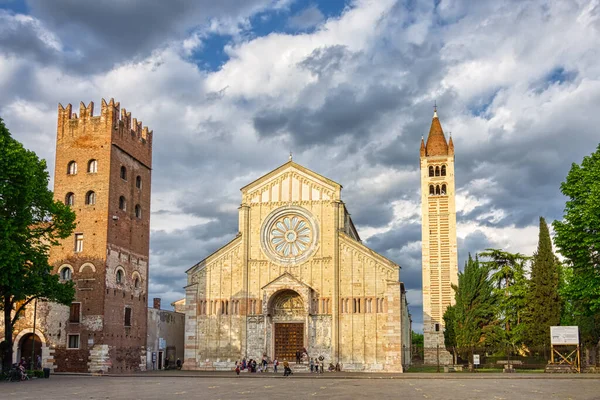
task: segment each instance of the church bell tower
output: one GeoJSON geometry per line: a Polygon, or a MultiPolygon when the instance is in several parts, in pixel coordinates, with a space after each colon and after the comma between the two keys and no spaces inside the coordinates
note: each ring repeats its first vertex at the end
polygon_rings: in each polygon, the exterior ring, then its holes
{"type": "Polygon", "coordinates": [[[424,338],[424,355],[426,364],[438,364],[448,364],[452,363],[452,355],[445,350],[443,333],[444,329],[443,315],[446,309],[455,302],[452,284],[458,285],[458,277],[455,198],[454,147],[451,137],[446,141],[437,113],[437,108],[434,108],[434,114],[426,143],[422,138],[420,153],[422,220],[422,277],[424,338]]]}

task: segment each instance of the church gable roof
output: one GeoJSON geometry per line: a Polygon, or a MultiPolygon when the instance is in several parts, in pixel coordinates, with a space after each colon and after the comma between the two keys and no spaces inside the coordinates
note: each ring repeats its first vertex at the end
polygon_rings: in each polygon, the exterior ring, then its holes
{"type": "Polygon", "coordinates": [[[288,272],[286,272],[281,275],[265,285],[260,289],[266,289],[272,286],[286,286],[291,287],[300,285],[301,286],[313,290],[310,286],[296,278],[288,272]]]}
{"type": "Polygon", "coordinates": [[[244,202],[265,202],[269,201],[267,197],[259,198],[265,191],[281,182],[281,188],[277,188],[277,193],[273,194],[271,201],[314,200],[340,200],[342,185],[307,168],[290,160],[284,164],[257,179],[240,189],[242,193],[244,202]],[[289,184],[285,181],[289,177],[289,184]],[[293,191],[293,194],[287,194],[293,191]]]}

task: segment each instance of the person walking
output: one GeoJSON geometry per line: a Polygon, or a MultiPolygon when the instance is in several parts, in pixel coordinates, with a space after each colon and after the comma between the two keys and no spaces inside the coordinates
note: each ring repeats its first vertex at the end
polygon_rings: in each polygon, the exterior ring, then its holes
{"type": "Polygon", "coordinates": [[[273,361],[273,365],[274,373],[277,373],[278,372],[277,369],[279,363],[277,359],[276,359],[273,361]]]}
{"type": "Polygon", "coordinates": [[[313,373],[314,371],[314,364],[315,366],[314,359],[312,358],[310,358],[309,364],[310,368],[310,372],[313,373]]]}

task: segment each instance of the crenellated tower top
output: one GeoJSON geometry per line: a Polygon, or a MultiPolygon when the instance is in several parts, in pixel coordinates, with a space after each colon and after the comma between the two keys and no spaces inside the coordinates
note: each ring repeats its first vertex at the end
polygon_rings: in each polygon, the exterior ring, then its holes
{"type": "Polygon", "coordinates": [[[131,117],[131,112],[127,112],[126,108],[121,108],[119,102],[115,102],[112,97],[108,103],[103,97],[101,104],[100,115],[94,116],[94,103],[90,102],[87,106],[80,101],[79,116],[72,111],[72,104],[63,105],[59,103],[58,112],[57,141],[81,140],[81,138],[90,135],[107,135],[112,144],[133,155],[149,167],[151,163],[153,132],[139,120],[131,117]]]}

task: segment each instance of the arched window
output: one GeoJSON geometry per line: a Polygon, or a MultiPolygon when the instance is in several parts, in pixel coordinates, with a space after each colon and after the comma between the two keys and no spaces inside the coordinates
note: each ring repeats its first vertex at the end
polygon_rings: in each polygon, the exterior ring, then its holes
{"type": "Polygon", "coordinates": [[[436,195],[440,195],[440,186],[438,185],[436,185],[436,195]]]}
{"type": "Polygon", "coordinates": [[[91,159],[88,163],[88,173],[97,173],[97,167],[98,163],[97,160],[93,159],[91,159]]]}
{"type": "Polygon", "coordinates": [[[121,284],[123,281],[123,271],[122,269],[118,269],[116,272],[116,283],[121,284]]]}
{"type": "Polygon", "coordinates": [[[440,170],[439,166],[436,166],[435,169],[435,176],[440,176],[440,170]]]}
{"type": "Polygon", "coordinates": [[[142,216],[142,212],[141,207],[139,204],[135,206],[135,214],[136,218],[141,218],[142,216]]]}
{"type": "Polygon", "coordinates": [[[124,196],[120,196],[119,201],[119,209],[125,211],[126,211],[126,200],[124,196]]]}
{"type": "Polygon", "coordinates": [[[125,166],[121,166],[120,173],[121,180],[122,179],[126,181],[127,179],[127,170],[125,166]]]}
{"type": "Polygon", "coordinates": [[[446,176],[446,167],[444,164],[441,168],[441,176],[446,176]]]}
{"type": "Polygon", "coordinates": [[[446,193],[446,184],[442,184],[441,193],[443,195],[447,194],[446,193]]]}
{"type": "Polygon", "coordinates": [[[70,161],[68,164],[67,170],[67,174],[70,175],[75,175],[77,172],[77,163],[74,161],[70,161]]]}
{"type": "Polygon", "coordinates": [[[138,175],[136,178],[136,188],[141,189],[142,187],[142,181],[141,176],[138,175]]]}
{"type": "Polygon", "coordinates": [[[433,166],[429,166],[429,176],[432,177],[434,176],[434,168],[433,166]]]}
{"type": "Polygon", "coordinates": [[[60,271],[60,278],[63,280],[68,281],[72,279],[72,271],[70,267],[66,266],[67,267],[63,267],[60,271]]]}
{"type": "Polygon", "coordinates": [[[86,205],[94,205],[96,202],[96,196],[94,191],[88,191],[86,195],[86,202],[85,200],[86,205]]]}
{"type": "Polygon", "coordinates": [[[75,201],[75,197],[74,193],[70,192],[66,194],[65,200],[65,204],[70,206],[74,206],[75,201]]]}
{"type": "Polygon", "coordinates": [[[134,281],[134,287],[135,289],[139,289],[140,283],[140,281],[138,277],[136,277],[134,281]]]}
{"type": "Polygon", "coordinates": [[[429,193],[430,195],[434,195],[435,194],[435,190],[433,185],[430,185],[429,188],[429,193]]]}

